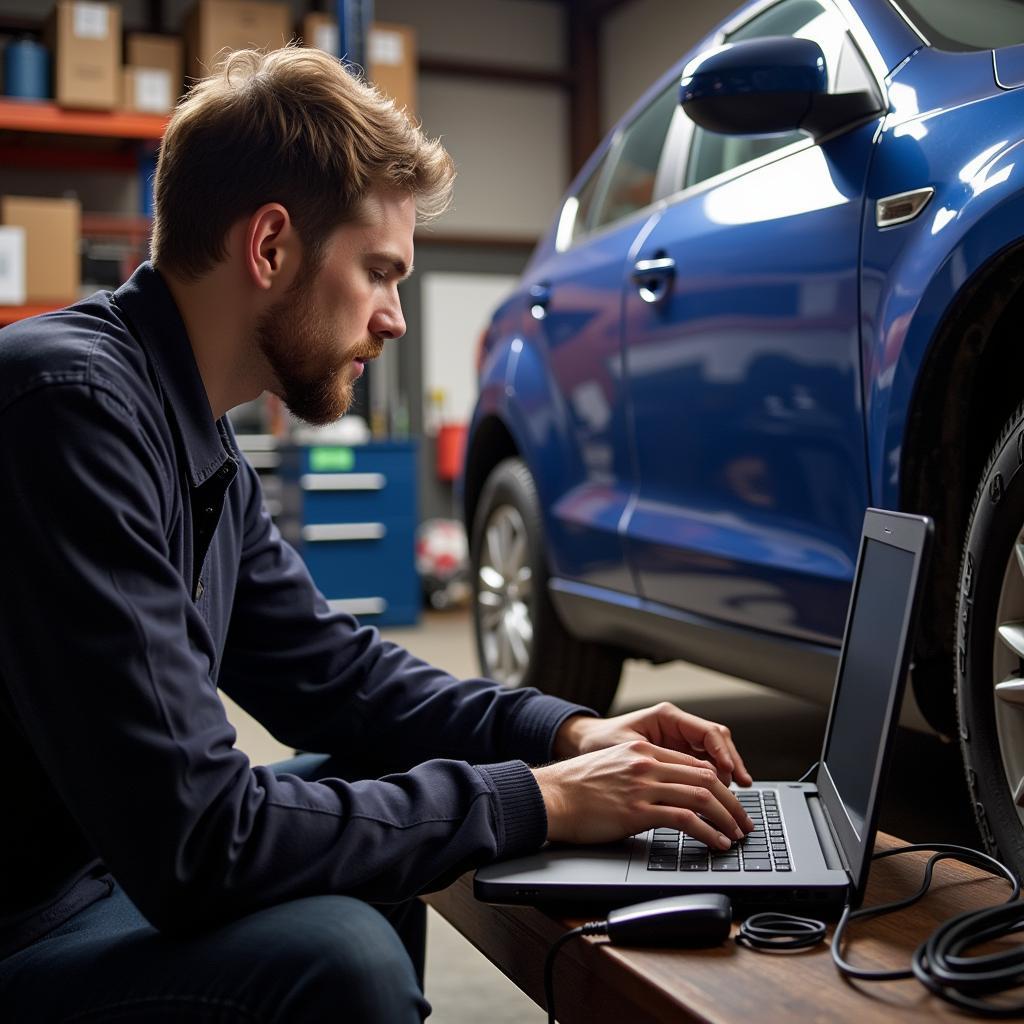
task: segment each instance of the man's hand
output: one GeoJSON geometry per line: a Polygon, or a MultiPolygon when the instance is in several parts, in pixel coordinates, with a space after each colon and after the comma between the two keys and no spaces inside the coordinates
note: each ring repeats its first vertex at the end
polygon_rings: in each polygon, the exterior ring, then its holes
{"type": "Polygon", "coordinates": [[[660,747],[711,761],[721,781],[727,786],[734,780],[741,786],[748,786],[753,782],[735,746],[728,728],[682,711],[668,701],[649,708],[608,719],[599,719],[581,715],[571,716],[563,722],[556,734],[553,751],[556,757],[565,758],[640,739],[660,747]]]}
{"type": "Polygon", "coordinates": [[[735,795],[724,785],[712,765],[689,754],[673,751],[641,739],[635,739],[533,770],[544,800],[548,818],[548,840],[584,843],[613,841],[652,827],[668,827],[682,830],[713,848],[726,849],[754,827],[735,795]]]}

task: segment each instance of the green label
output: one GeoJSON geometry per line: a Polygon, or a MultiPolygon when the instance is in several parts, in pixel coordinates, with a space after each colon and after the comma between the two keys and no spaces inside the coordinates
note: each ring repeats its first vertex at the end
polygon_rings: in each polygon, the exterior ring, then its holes
{"type": "Polygon", "coordinates": [[[309,464],[312,472],[347,472],[353,469],[355,461],[354,453],[351,447],[333,447],[319,446],[310,448],[309,457],[309,464]]]}

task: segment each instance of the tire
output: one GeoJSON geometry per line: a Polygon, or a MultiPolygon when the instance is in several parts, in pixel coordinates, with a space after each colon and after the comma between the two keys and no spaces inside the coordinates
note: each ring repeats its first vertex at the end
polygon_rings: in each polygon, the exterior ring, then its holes
{"type": "Polygon", "coordinates": [[[990,852],[1019,873],[1024,869],[1024,809],[1015,805],[1014,794],[1019,791],[1024,799],[1024,546],[1024,427],[1024,405],[1019,407],[998,438],[980,481],[969,521],[961,563],[956,622],[956,699],[960,741],[969,790],[982,839],[990,852]]]}
{"type": "Polygon", "coordinates": [[[473,523],[471,538],[474,624],[478,656],[483,674],[512,687],[531,686],[605,713],[611,705],[621,676],[623,653],[608,646],[582,641],[568,633],[559,619],[548,592],[548,573],[540,505],[534,479],[521,459],[509,458],[496,465],[483,487],[473,523]]]}

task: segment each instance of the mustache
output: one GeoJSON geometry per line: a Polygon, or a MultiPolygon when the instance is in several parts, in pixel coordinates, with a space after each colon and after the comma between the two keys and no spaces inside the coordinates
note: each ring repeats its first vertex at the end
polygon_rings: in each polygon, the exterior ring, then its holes
{"type": "Polygon", "coordinates": [[[351,354],[351,360],[368,361],[375,359],[381,355],[384,345],[384,339],[375,337],[371,337],[351,354]]]}

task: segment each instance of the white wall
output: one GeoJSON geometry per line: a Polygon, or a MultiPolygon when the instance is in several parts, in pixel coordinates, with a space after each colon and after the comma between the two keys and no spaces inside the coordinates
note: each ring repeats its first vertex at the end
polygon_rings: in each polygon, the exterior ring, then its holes
{"type": "Polygon", "coordinates": [[[421,53],[434,57],[454,58],[473,62],[559,71],[565,64],[565,28],[561,5],[550,0],[393,0],[375,0],[374,15],[377,20],[404,23],[416,27],[421,53]]]}
{"type": "MultiPolygon", "coordinates": [[[[425,73],[419,78],[419,115],[428,134],[441,137],[455,160],[458,171],[453,209],[437,224],[437,233],[534,239],[546,229],[569,179],[568,153],[569,107],[567,90],[556,86],[534,85],[425,73]]],[[[543,0],[375,0],[375,18],[414,26],[421,55],[476,63],[561,71],[565,60],[565,29],[562,5],[543,0]]]]}
{"type": "Polygon", "coordinates": [[[656,79],[740,5],[739,0],[630,0],[604,19],[601,34],[601,122],[603,131],[609,130],[629,107],[656,79]]]}
{"type": "Polygon", "coordinates": [[[437,223],[438,232],[486,236],[495,235],[529,239],[538,237],[547,227],[568,182],[568,98],[559,90],[551,87],[480,81],[426,74],[419,79],[420,113],[426,133],[440,136],[455,160],[458,172],[452,209],[437,223]]]}
{"type": "Polygon", "coordinates": [[[477,396],[475,357],[481,334],[488,324],[492,311],[516,288],[516,276],[496,274],[427,272],[422,277],[423,315],[423,389],[426,396],[438,392],[443,394],[443,408],[437,411],[445,423],[468,424],[477,396]]]}

